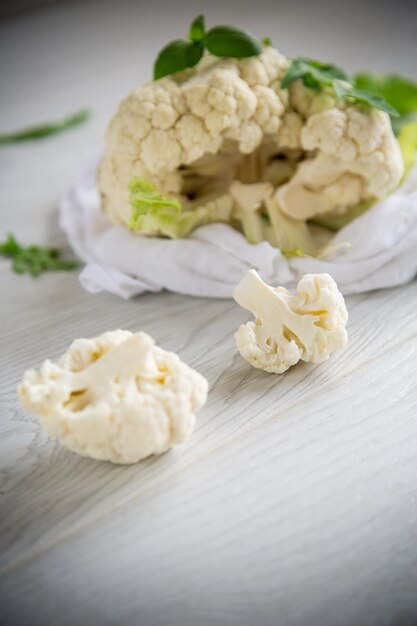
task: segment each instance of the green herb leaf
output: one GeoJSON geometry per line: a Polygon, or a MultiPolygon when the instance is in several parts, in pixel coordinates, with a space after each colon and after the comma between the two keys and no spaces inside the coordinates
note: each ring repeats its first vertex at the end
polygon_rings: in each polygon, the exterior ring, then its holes
{"type": "Polygon", "coordinates": [[[199,42],[203,40],[205,33],[205,20],[204,15],[198,15],[193,21],[190,27],[188,37],[190,41],[195,42],[199,42]]]}
{"type": "Polygon", "coordinates": [[[334,80],[348,80],[347,74],[340,68],[334,65],[321,63],[322,62],[302,58],[298,58],[293,60],[291,65],[281,82],[281,87],[286,88],[298,79],[302,79],[305,86],[319,91],[323,86],[332,86],[334,80]]]}
{"type": "Polygon", "coordinates": [[[380,109],[393,117],[398,117],[398,111],[388,102],[382,96],[373,94],[358,88],[357,85],[353,85],[348,76],[343,70],[334,65],[321,63],[322,62],[301,58],[297,58],[292,63],[286,74],[281,82],[281,87],[286,88],[297,80],[301,79],[305,86],[316,91],[320,91],[325,87],[332,87],[337,97],[352,103],[364,105],[380,109]]]}
{"type": "Polygon", "coordinates": [[[392,117],[399,117],[399,113],[381,97],[373,95],[359,89],[348,83],[343,81],[335,80],[333,86],[337,97],[352,103],[373,107],[381,110],[387,113],[392,117]]]}
{"type": "Polygon", "coordinates": [[[91,112],[87,110],[82,110],[82,111],[58,121],[26,128],[26,129],[8,134],[0,135],[0,145],[16,143],[26,141],[43,139],[50,136],[54,135],[73,128],[87,121],[91,116],[91,112]]]}
{"type": "Polygon", "coordinates": [[[203,55],[204,49],[203,45],[199,42],[189,42],[182,40],[177,40],[172,42],[160,51],[154,66],[154,81],[166,76],[195,66],[201,59],[203,55]]]}
{"type": "Polygon", "coordinates": [[[262,45],[266,47],[270,47],[273,46],[272,40],[268,37],[264,37],[262,40],[262,45]]]}
{"type": "Polygon", "coordinates": [[[365,91],[373,95],[382,97],[387,103],[397,110],[401,116],[407,116],[417,111],[417,84],[410,80],[398,75],[382,75],[370,73],[361,73],[354,76],[355,86],[359,89],[365,91]]]}
{"type": "Polygon", "coordinates": [[[16,240],[13,235],[9,234],[5,242],[3,243],[0,242],[0,254],[9,257],[13,257],[17,255],[20,251],[21,247],[16,240]]]}
{"type": "Polygon", "coordinates": [[[204,42],[209,52],[215,56],[221,57],[242,58],[259,55],[262,51],[262,47],[259,41],[247,32],[237,29],[231,26],[220,26],[213,28],[207,32],[204,38],[204,42]]]}
{"type": "Polygon", "coordinates": [[[304,79],[309,70],[306,67],[302,59],[294,59],[289,68],[283,78],[281,82],[281,87],[286,88],[288,87],[297,80],[304,79]]]}
{"type": "MultiPolygon", "coordinates": [[[[170,43],[161,50],[154,65],[154,81],[163,77],[185,69],[193,67],[201,60],[205,47],[213,56],[233,58],[244,58],[259,55],[262,51],[262,44],[249,33],[230,26],[218,26],[205,33],[205,19],[203,15],[199,15],[193,21],[188,32],[188,41],[176,40],[170,43]]],[[[264,39],[264,45],[272,45],[270,39],[264,39]]]]}
{"type": "Polygon", "coordinates": [[[0,243],[0,253],[1,255],[12,259],[12,268],[16,273],[21,274],[28,273],[35,277],[46,271],[68,271],[79,267],[79,263],[71,261],[63,261],[59,259],[59,251],[55,249],[42,247],[34,245],[26,247],[22,247],[13,235],[9,234],[5,242],[0,243]]]}

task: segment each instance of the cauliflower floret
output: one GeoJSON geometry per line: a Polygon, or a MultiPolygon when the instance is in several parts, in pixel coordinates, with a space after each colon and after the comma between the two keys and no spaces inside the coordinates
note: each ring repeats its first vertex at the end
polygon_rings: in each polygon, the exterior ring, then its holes
{"type": "Polygon", "coordinates": [[[26,409],[38,414],[42,425],[48,433],[70,449],[84,456],[124,464],[136,463],[150,455],[163,453],[175,444],[185,441],[193,430],[195,418],[194,413],[206,402],[208,383],[202,376],[182,362],[177,355],[155,346],[153,339],[144,333],[133,334],[129,331],[117,330],[92,339],[77,339],[57,362],[45,361],[39,371],[32,369],[26,372],[18,389],[21,402],[26,409]]]}
{"type": "Polygon", "coordinates": [[[277,191],[276,197],[283,211],[293,219],[306,220],[325,213],[344,213],[350,208],[364,201],[383,196],[393,189],[399,184],[403,171],[403,162],[399,146],[392,132],[390,121],[387,114],[373,108],[365,112],[353,107],[343,109],[331,108],[309,117],[301,132],[301,143],[304,150],[317,154],[301,163],[292,179],[277,191]]]}
{"type": "Polygon", "coordinates": [[[289,88],[290,100],[293,110],[300,114],[306,119],[312,115],[333,107],[336,106],[336,100],[335,95],[326,89],[320,92],[315,91],[306,87],[305,86],[302,81],[295,81],[289,88]]]}
{"type": "Polygon", "coordinates": [[[317,364],[327,360],[334,350],[343,349],[347,343],[346,327],[348,315],[342,294],[340,293],[334,280],[327,274],[308,274],[303,276],[297,287],[297,294],[294,295],[282,287],[273,288],[264,283],[255,270],[250,270],[235,289],[234,297],[238,304],[253,313],[257,320],[241,325],[235,335],[237,347],[242,356],[253,366],[271,373],[283,373],[300,360],[317,364]]]}
{"type": "Polygon", "coordinates": [[[249,86],[275,84],[279,83],[287,71],[290,64],[290,61],[272,46],[267,46],[259,57],[253,57],[242,59],[238,65],[241,77],[249,86]]]}
{"type": "Polygon", "coordinates": [[[280,146],[285,149],[299,150],[302,149],[301,140],[301,134],[303,127],[303,119],[299,113],[289,111],[284,115],[282,121],[278,134],[278,142],[280,146]]]}

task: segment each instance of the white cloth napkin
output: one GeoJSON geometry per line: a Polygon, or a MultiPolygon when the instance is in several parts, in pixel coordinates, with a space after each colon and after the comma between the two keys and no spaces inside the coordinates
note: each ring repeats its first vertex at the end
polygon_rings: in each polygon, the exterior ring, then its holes
{"type": "Polygon", "coordinates": [[[222,298],[230,298],[235,286],[247,270],[255,268],[264,280],[271,284],[292,287],[304,273],[330,273],[345,295],[403,284],[417,275],[417,166],[411,173],[402,187],[337,233],[331,244],[349,242],[350,248],[338,248],[324,260],[309,258],[286,258],[267,242],[252,245],[238,232],[225,224],[215,224],[202,227],[193,232],[189,239],[175,240],[141,237],[124,227],[112,225],[102,212],[95,182],[96,159],[85,170],[60,203],[60,223],[74,251],[86,264],[79,277],[82,286],[92,294],[105,290],[126,299],[147,291],[158,291],[164,289],[189,295],[222,298]]]}

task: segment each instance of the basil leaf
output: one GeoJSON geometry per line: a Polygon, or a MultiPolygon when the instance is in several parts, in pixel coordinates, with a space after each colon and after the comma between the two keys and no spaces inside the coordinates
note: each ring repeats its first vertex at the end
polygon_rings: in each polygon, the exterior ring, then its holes
{"type": "Polygon", "coordinates": [[[230,26],[220,26],[214,28],[207,32],[204,38],[204,42],[209,52],[215,56],[221,57],[242,58],[259,55],[262,51],[262,47],[259,41],[247,32],[242,31],[230,26]]]}
{"type": "Polygon", "coordinates": [[[322,87],[321,83],[309,73],[303,77],[303,82],[305,86],[315,91],[321,91],[322,87]]]}
{"type": "MultiPolygon", "coordinates": [[[[193,21],[188,32],[188,41],[176,40],[170,43],[161,50],[154,65],[154,81],[163,77],[196,65],[201,60],[205,47],[212,54],[219,57],[242,58],[259,55],[262,51],[262,44],[249,33],[230,26],[221,26],[213,28],[205,33],[205,19],[203,15],[199,15],[193,21]]],[[[272,45],[270,39],[264,39],[264,45],[272,45]]]]}
{"type": "Polygon", "coordinates": [[[399,117],[399,112],[395,109],[382,98],[368,93],[364,91],[360,90],[346,82],[335,80],[333,86],[337,97],[352,103],[361,104],[379,109],[387,113],[393,117],[399,117]]]}
{"type": "Polygon", "coordinates": [[[307,70],[305,65],[302,59],[296,59],[292,61],[292,62],[289,68],[283,78],[281,82],[281,87],[286,88],[294,82],[299,79],[304,78],[308,70],[307,70]]]}
{"type": "Polygon", "coordinates": [[[195,18],[190,27],[188,37],[190,41],[195,42],[199,42],[203,40],[205,33],[205,20],[204,15],[200,15],[195,18]]]}
{"type": "Polygon", "coordinates": [[[281,82],[281,87],[286,88],[298,79],[302,79],[305,86],[318,91],[325,86],[331,86],[335,79],[348,80],[347,74],[340,68],[334,65],[321,63],[322,62],[301,58],[296,58],[293,62],[281,82]]]}
{"type": "Polygon", "coordinates": [[[326,64],[321,62],[308,59],[304,59],[304,63],[309,67],[312,74],[317,80],[330,81],[334,79],[348,80],[348,76],[344,70],[332,64],[326,64]]]}
{"type": "Polygon", "coordinates": [[[182,40],[175,40],[161,50],[155,62],[154,69],[154,81],[171,74],[193,67],[199,62],[203,55],[204,49],[202,44],[198,42],[189,42],[182,40]]]}
{"type": "Polygon", "coordinates": [[[382,75],[370,73],[359,73],[354,78],[356,87],[373,95],[382,97],[386,102],[397,110],[401,116],[407,116],[417,111],[417,84],[399,75],[382,75]]]}
{"type": "Polygon", "coordinates": [[[303,58],[297,58],[292,63],[281,82],[281,87],[286,88],[294,82],[301,79],[305,86],[316,91],[320,91],[324,87],[332,87],[337,97],[352,103],[360,104],[377,108],[387,113],[393,117],[398,117],[399,113],[391,104],[378,94],[373,94],[367,91],[359,89],[356,85],[352,85],[347,74],[337,66],[303,58]]]}
{"type": "Polygon", "coordinates": [[[17,143],[19,142],[42,139],[73,128],[83,123],[89,119],[91,115],[90,111],[86,110],[82,110],[75,114],[58,121],[31,127],[12,133],[0,135],[0,145],[5,144],[17,143]]]}

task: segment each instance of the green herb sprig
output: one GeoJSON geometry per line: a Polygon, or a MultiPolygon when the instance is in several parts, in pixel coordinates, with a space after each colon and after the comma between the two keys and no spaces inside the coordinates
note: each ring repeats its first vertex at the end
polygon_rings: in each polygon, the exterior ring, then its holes
{"type": "Polygon", "coordinates": [[[392,117],[399,117],[400,114],[394,106],[384,98],[382,94],[376,94],[360,88],[341,68],[331,64],[326,64],[313,60],[301,58],[296,58],[292,63],[281,83],[282,88],[287,87],[297,80],[302,80],[305,86],[316,91],[320,91],[325,87],[331,87],[334,91],[337,98],[342,99],[355,104],[361,104],[379,109],[387,113],[392,117]]]}
{"type": "Polygon", "coordinates": [[[190,27],[187,40],[175,40],[171,42],[160,51],[154,65],[154,81],[163,77],[195,66],[201,59],[206,48],[213,56],[233,58],[244,58],[259,55],[262,50],[262,44],[249,33],[231,26],[218,26],[206,31],[205,26],[205,19],[202,14],[195,18],[190,27]]]}
{"type": "Polygon", "coordinates": [[[334,90],[336,95],[339,99],[343,99],[354,104],[360,104],[379,109],[387,113],[392,117],[395,118],[399,117],[399,112],[393,107],[382,97],[373,95],[363,90],[357,88],[348,82],[335,80],[333,84],[334,90]]]}
{"type": "Polygon", "coordinates": [[[338,80],[348,81],[350,77],[340,68],[331,64],[326,64],[309,59],[299,58],[295,58],[292,62],[287,72],[281,82],[281,87],[286,88],[294,82],[299,79],[303,80],[304,85],[316,91],[321,91],[324,86],[333,86],[333,81],[338,80]]]}
{"type": "Polygon", "coordinates": [[[33,126],[25,129],[7,134],[0,135],[0,145],[17,143],[27,141],[43,139],[60,133],[73,128],[84,123],[90,118],[91,114],[90,110],[82,110],[74,114],[54,122],[33,126]]]}
{"type": "Polygon", "coordinates": [[[28,273],[35,277],[47,271],[69,271],[79,267],[79,262],[59,260],[60,253],[57,249],[49,248],[33,245],[26,247],[21,246],[13,235],[9,234],[5,242],[0,243],[0,255],[12,259],[12,268],[15,273],[21,274],[28,273]]]}

